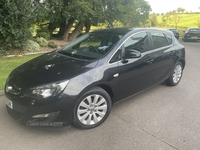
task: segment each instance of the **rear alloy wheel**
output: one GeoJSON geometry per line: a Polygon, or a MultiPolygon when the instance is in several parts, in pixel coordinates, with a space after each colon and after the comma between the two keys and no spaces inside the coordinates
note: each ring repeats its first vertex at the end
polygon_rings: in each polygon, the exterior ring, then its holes
{"type": "Polygon", "coordinates": [[[93,88],[84,94],[83,95],[80,99],[75,109],[74,120],[73,122],[76,127],[84,129],[88,129],[96,127],[105,121],[109,114],[111,109],[111,99],[109,95],[106,91],[99,87],[95,87],[93,88]]]}
{"type": "Polygon", "coordinates": [[[170,86],[175,86],[180,82],[183,72],[183,66],[181,62],[177,62],[174,67],[174,69],[172,75],[166,80],[166,84],[170,86]]]}

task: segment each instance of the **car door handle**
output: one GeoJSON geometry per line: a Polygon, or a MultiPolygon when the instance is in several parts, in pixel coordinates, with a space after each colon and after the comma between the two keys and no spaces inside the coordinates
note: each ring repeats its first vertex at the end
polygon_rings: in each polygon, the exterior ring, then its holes
{"type": "Polygon", "coordinates": [[[148,64],[152,64],[154,60],[155,59],[151,59],[147,61],[148,64]]]}
{"type": "Polygon", "coordinates": [[[114,73],[113,77],[118,77],[119,75],[119,73],[115,74],[114,73]]]}

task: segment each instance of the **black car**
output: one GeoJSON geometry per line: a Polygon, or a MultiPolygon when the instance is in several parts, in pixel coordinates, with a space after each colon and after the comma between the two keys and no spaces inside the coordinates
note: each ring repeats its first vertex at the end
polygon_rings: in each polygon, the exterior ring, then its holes
{"type": "Polygon", "coordinates": [[[181,39],[185,42],[190,41],[196,41],[200,40],[200,28],[188,28],[184,35],[183,39],[181,39]]]}
{"type": "Polygon", "coordinates": [[[171,29],[167,29],[173,32],[174,36],[178,39],[179,39],[179,34],[178,30],[174,28],[169,28],[171,29]]]}
{"type": "Polygon", "coordinates": [[[147,28],[136,28],[132,29],[126,28],[118,28],[116,29],[106,29],[84,34],[65,46],[61,49],[40,56],[20,66],[12,71],[7,80],[5,87],[6,100],[8,113],[16,120],[25,125],[30,126],[51,126],[55,127],[64,126],[68,126],[73,123],[76,127],[86,129],[96,127],[106,120],[111,110],[111,106],[115,103],[125,99],[142,91],[165,81],[167,85],[174,86],[178,84],[181,79],[185,63],[185,49],[175,38],[171,31],[147,28]]]}

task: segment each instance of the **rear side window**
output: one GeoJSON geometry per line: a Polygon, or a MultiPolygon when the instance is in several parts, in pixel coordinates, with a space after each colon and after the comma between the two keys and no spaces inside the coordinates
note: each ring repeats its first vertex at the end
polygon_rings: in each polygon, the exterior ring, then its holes
{"type": "Polygon", "coordinates": [[[172,44],[172,36],[167,34],[166,35],[167,39],[170,45],[172,44]]]}
{"type": "Polygon", "coordinates": [[[163,33],[159,32],[155,31],[157,32],[153,31],[155,32],[151,32],[151,34],[153,42],[154,49],[160,48],[168,45],[172,45],[170,44],[169,44],[167,39],[163,33]]]}

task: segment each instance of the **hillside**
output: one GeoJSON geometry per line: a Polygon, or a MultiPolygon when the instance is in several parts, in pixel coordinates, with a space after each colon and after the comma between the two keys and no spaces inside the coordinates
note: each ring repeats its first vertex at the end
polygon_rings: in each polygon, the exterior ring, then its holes
{"type": "MultiPolygon", "coordinates": [[[[184,14],[179,14],[177,15],[181,17],[181,18],[177,28],[183,30],[184,30],[190,27],[197,27],[196,23],[197,23],[198,20],[200,20],[200,13],[182,13],[184,14]]],[[[162,15],[158,16],[157,15],[158,25],[160,27],[164,27],[168,28],[169,27],[173,27],[174,29],[175,25],[173,22],[174,21],[168,21],[166,25],[163,25],[162,19],[162,15]]]]}

